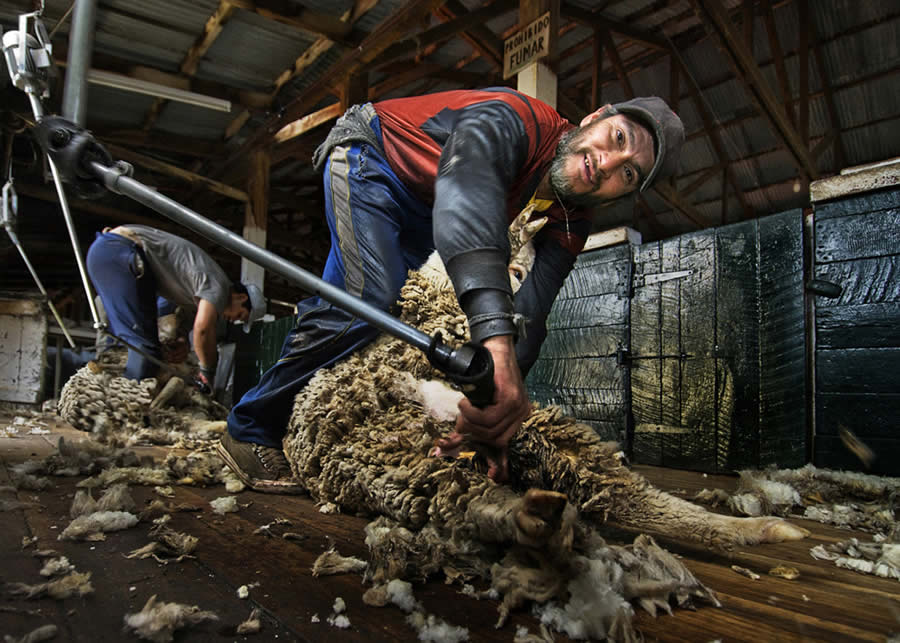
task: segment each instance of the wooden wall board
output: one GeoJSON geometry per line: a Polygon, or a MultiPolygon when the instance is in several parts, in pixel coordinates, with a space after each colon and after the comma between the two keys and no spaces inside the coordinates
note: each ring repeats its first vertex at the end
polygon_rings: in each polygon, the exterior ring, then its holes
{"type": "Polygon", "coordinates": [[[0,298],[0,400],[17,403],[36,404],[43,400],[48,324],[42,298],[0,298]]]}
{"type": "Polygon", "coordinates": [[[622,338],[626,330],[626,325],[621,321],[617,323],[607,325],[599,324],[580,327],[572,325],[565,327],[556,327],[548,329],[542,352],[546,356],[563,354],[571,358],[615,356],[622,345],[622,338]]]}
{"type": "Polygon", "coordinates": [[[843,446],[837,435],[842,426],[881,452],[876,465],[881,474],[900,475],[900,437],[887,435],[884,426],[895,424],[900,414],[900,247],[900,188],[839,199],[815,208],[814,277],[841,286],[840,296],[833,298],[815,296],[815,464],[863,471],[863,464],[843,446]]]}
{"type": "Polygon", "coordinates": [[[614,358],[580,358],[578,365],[567,359],[554,359],[544,358],[534,365],[528,377],[528,388],[531,399],[541,404],[558,406],[567,414],[593,426],[603,439],[620,441],[624,443],[627,408],[623,396],[622,373],[614,358]]]}
{"type": "MultiPolygon", "coordinates": [[[[728,471],[766,464],[801,464],[806,452],[803,217],[799,210],[636,246],[620,248],[617,253],[594,252],[581,256],[551,312],[544,349],[527,382],[536,399],[545,403],[566,397],[569,410],[582,403],[552,391],[554,387],[610,389],[607,383],[597,380],[597,366],[583,367],[569,360],[605,356],[610,380],[623,386],[624,421],[635,423],[632,451],[635,461],[713,471],[728,471]],[[623,298],[623,278],[631,272],[631,300],[623,298]],[[614,350],[626,349],[613,367],[614,350]]],[[[619,404],[605,405],[604,409],[615,410],[619,404]]]]}
{"type": "Polygon", "coordinates": [[[758,235],[759,222],[755,220],[722,227],[716,231],[716,258],[717,262],[715,352],[717,356],[717,386],[720,390],[717,424],[717,469],[722,471],[759,466],[760,436],[759,400],[760,396],[759,330],[761,305],[759,284],[760,254],[758,235]]]}
{"type": "Polygon", "coordinates": [[[557,298],[559,300],[611,293],[617,293],[625,286],[628,279],[628,272],[627,265],[623,262],[630,262],[630,246],[625,245],[617,247],[597,250],[581,254],[578,258],[572,271],[564,283],[557,298]]]}
{"type": "Polygon", "coordinates": [[[817,346],[822,349],[857,348],[880,348],[900,346],[900,301],[887,303],[848,305],[848,306],[817,307],[817,321],[816,338],[817,346]]]}
{"type": "Polygon", "coordinates": [[[759,454],[759,466],[772,464],[782,467],[800,466],[806,462],[808,433],[807,392],[806,317],[804,287],[804,232],[802,211],[796,210],[758,220],[759,274],[759,454]]]}
{"type": "Polygon", "coordinates": [[[837,436],[842,426],[862,438],[897,439],[898,409],[900,405],[900,390],[890,393],[868,394],[853,394],[844,392],[832,393],[823,392],[818,394],[816,398],[817,436],[837,436]]]}
{"type": "Polygon", "coordinates": [[[887,210],[829,218],[815,221],[815,260],[817,264],[861,258],[881,257],[895,255],[900,245],[900,207],[887,210]]]}
{"type": "MultiPolygon", "coordinates": [[[[663,423],[663,380],[662,361],[656,358],[660,353],[662,328],[661,301],[658,286],[634,288],[630,308],[630,359],[632,410],[636,426],[646,423],[663,423]]],[[[662,242],[652,242],[633,248],[634,280],[639,280],[645,275],[663,273],[662,242]]],[[[634,437],[634,456],[637,461],[658,462],[652,458],[644,460],[641,436],[636,433],[634,437]]]]}
{"type": "Polygon", "coordinates": [[[828,309],[842,306],[900,301],[900,252],[895,252],[892,256],[872,258],[856,258],[830,263],[817,263],[815,267],[815,278],[836,284],[841,287],[841,295],[836,298],[816,296],[816,309],[828,309]]]}
{"type": "Polygon", "coordinates": [[[552,387],[598,388],[614,389],[618,386],[609,386],[609,383],[619,381],[618,366],[613,358],[590,358],[574,360],[563,358],[544,358],[532,368],[540,384],[552,387]]]}
{"type": "Polygon", "coordinates": [[[900,380],[900,346],[899,347],[875,348],[823,349],[817,350],[816,363],[816,381],[817,393],[884,394],[897,393],[900,380]]]}
{"type": "Polygon", "coordinates": [[[628,300],[615,292],[611,293],[596,293],[588,297],[568,298],[558,298],[550,312],[547,320],[548,330],[565,330],[571,328],[598,327],[620,327],[626,323],[624,316],[627,310],[628,300]]]}
{"type": "Polygon", "coordinates": [[[900,207],[900,189],[891,189],[875,191],[866,194],[850,196],[814,204],[815,220],[819,222],[829,219],[864,213],[870,213],[900,207]]]}
{"type": "Polygon", "coordinates": [[[897,463],[900,459],[900,444],[895,437],[882,438],[865,436],[857,436],[876,456],[869,466],[843,444],[839,436],[816,433],[814,445],[814,461],[817,466],[836,470],[857,471],[877,475],[897,477],[897,463]]]}
{"type": "Polygon", "coordinates": [[[795,211],[699,232],[635,248],[635,283],[655,270],[663,274],[689,270],[690,274],[647,288],[636,288],[632,309],[632,390],[636,429],[635,444],[647,443],[635,452],[636,461],[722,472],[781,462],[800,464],[805,456],[805,380],[802,215],[795,211]]]}
{"type": "Polygon", "coordinates": [[[547,336],[538,359],[529,372],[526,382],[531,399],[540,403],[557,405],[570,415],[593,426],[604,439],[627,442],[628,403],[626,397],[628,372],[618,363],[617,352],[627,344],[627,321],[629,313],[628,278],[630,271],[630,246],[624,245],[587,252],[579,256],[573,269],[562,288],[547,319],[547,336]]]}

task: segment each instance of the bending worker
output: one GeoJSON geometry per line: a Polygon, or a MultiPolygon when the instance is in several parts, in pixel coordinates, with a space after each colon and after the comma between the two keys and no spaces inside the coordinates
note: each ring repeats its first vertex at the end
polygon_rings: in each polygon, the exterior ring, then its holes
{"type": "MultiPolygon", "coordinates": [[[[220,266],[196,244],[175,235],[143,225],[129,225],[105,230],[97,235],[87,254],[87,270],[104,306],[112,333],[153,358],[161,361],[163,354],[158,336],[158,295],[171,303],[195,312],[193,326],[193,344],[199,363],[198,384],[212,392],[217,362],[216,323],[220,317],[228,321],[244,323],[245,331],[266,313],[266,304],[261,290],[255,285],[231,281],[220,266]]],[[[124,376],[132,380],[156,376],[158,365],[130,347],[124,376]]]]}
{"type": "MultiPolygon", "coordinates": [[[[446,267],[474,340],[489,349],[495,366],[495,403],[481,409],[461,400],[456,432],[440,445],[447,450],[458,446],[464,437],[496,447],[498,457],[490,463],[489,476],[499,481],[506,477],[506,446],[531,409],[523,378],[537,358],[546,333],[545,318],[590,231],[593,208],[645,189],[674,173],[685,135],[678,116],[659,97],[640,98],[599,108],[574,126],[546,104],[506,87],[463,90],[363,104],[350,108],[339,120],[313,158],[316,168],[324,168],[326,217],[331,231],[331,247],[322,278],[386,311],[396,302],[408,271],[419,267],[436,246],[446,267]],[[549,219],[536,240],[537,260],[513,302],[507,268],[509,259],[508,224],[533,199],[549,219]]],[[[298,304],[298,320],[284,343],[280,359],[233,409],[219,451],[241,478],[253,489],[288,492],[298,489],[281,448],[295,396],[319,369],[331,365],[372,341],[380,331],[315,296],[298,304]]]]}

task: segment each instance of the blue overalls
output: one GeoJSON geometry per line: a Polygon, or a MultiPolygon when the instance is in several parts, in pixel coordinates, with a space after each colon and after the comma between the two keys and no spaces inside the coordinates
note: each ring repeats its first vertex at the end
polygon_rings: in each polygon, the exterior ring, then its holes
{"type": "MultiPolygon", "coordinates": [[[[161,310],[172,308],[172,304],[156,294],[156,279],[149,267],[140,247],[128,238],[109,232],[98,233],[87,254],[86,263],[90,278],[102,301],[112,333],[157,359],[162,359],[158,335],[157,318],[161,310]]],[[[138,380],[155,376],[159,367],[134,350],[129,349],[127,365],[124,374],[126,378],[138,380]]]]}
{"type": "MultiPolygon", "coordinates": [[[[400,182],[379,150],[366,143],[353,143],[334,147],[324,168],[326,217],[331,235],[331,247],[322,276],[324,280],[383,310],[389,310],[396,302],[409,271],[421,266],[433,250],[431,207],[422,202],[400,182]]],[[[279,361],[263,375],[259,383],[245,394],[228,416],[228,431],[236,440],[281,448],[296,395],[319,369],[330,366],[374,340],[380,331],[316,296],[298,303],[297,321],[285,340],[279,361]]],[[[376,115],[369,124],[381,141],[380,126],[376,115]]]]}

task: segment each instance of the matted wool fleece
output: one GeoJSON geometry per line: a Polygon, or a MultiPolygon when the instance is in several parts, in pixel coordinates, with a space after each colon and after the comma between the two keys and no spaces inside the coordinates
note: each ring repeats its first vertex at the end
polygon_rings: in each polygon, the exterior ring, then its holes
{"type": "MultiPolygon", "coordinates": [[[[380,517],[367,535],[371,559],[368,577],[378,584],[397,578],[422,578],[441,570],[452,580],[486,579],[502,594],[501,615],[529,601],[571,612],[592,637],[632,638],[630,602],[652,611],[699,598],[715,603],[715,598],[683,565],[646,538],[628,547],[607,545],[594,531],[607,518],[636,530],[669,534],[719,547],[802,538],[805,532],[776,517],[742,518],[720,515],[658,490],[622,462],[616,444],[601,441],[591,428],[563,415],[559,408],[535,408],[509,445],[510,483],[499,485],[487,478],[475,458],[450,459],[429,456],[436,437],[452,432],[453,424],[432,411],[422,380],[443,380],[442,374],[431,367],[422,352],[392,337],[382,336],[371,345],[329,369],[320,370],[297,396],[283,448],[296,476],[319,504],[333,503],[346,512],[380,517]],[[585,600],[614,606],[607,610],[572,608],[585,600]],[[584,587],[596,594],[585,598],[584,587]]],[[[427,266],[411,273],[401,293],[402,320],[430,334],[440,331],[444,341],[454,344],[467,341],[467,324],[447,277],[427,266]]],[[[513,262],[532,265],[519,254],[513,237],[513,262]]]]}

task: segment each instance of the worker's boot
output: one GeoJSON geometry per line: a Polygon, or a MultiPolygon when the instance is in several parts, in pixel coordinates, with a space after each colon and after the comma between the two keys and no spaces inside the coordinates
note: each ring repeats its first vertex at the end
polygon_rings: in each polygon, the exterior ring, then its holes
{"type": "Polygon", "coordinates": [[[293,476],[289,465],[281,449],[236,440],[226,431],[220,442],[216,444],[217,452],[247,487],[257,491],[271,493],[300,494],[306,490],[293,476]]]}

